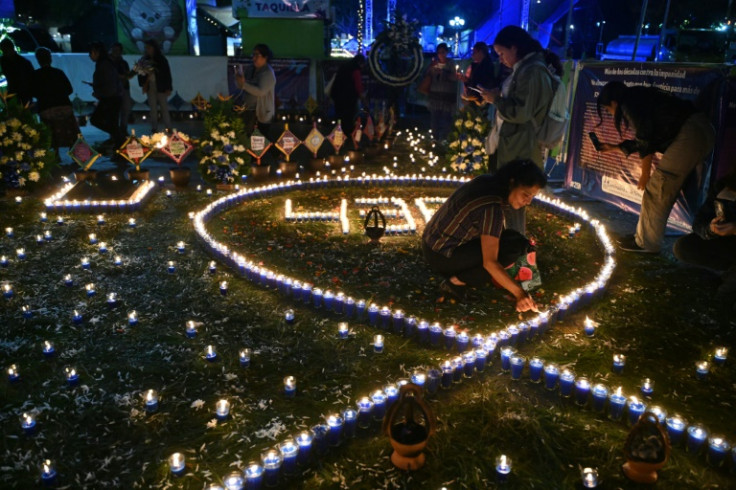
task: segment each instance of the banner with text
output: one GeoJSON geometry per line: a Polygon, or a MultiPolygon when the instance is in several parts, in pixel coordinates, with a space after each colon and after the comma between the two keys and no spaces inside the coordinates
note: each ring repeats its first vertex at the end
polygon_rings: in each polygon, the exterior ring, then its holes
{"type": "Polygon", "coordinates": [[[308,18],[312,19],[329,17],[329,0],[233,0],[232,4],[233,16],[238,17],[238,10],[244,10],[247,17],[290,18],[308,18]]]}
{"type": "MultiPolygon", "coordinates": [[[[639,213],[643,192],[636,187],[641,171],[639,155],[635,153],[627,157],[618,152],[601,153],[596,151],[588,134],[594,131],[601,142],[617,143],[625,139],[634,139],[633,132],[623,129],[623,134],[619,135],[613,124],[613,118],[604,112],[602,122],[597,113],[596,101],[602,87],[610,81],[619,80],[629,85],[653,86],[672,93],[684,99],[691,100],[710,115],[714,126],[718,128],[723,117],[722,104],[725,92],[725,75],[721,67],[692,65],[668,65],[648,63],[613,64],[607,63],[582,64],[579,74],[571,117],[567,163],[566,186],[576,189],[586,195],[602,201],[611,203],[629,212],[639,213]]],[[[670,214],[668,225],[680,231],[689,231],[692,220],[707,191],[712,160],[708,160],[689,176],[670,214]]],[[[652,162],[656,165],[661,155],[656,153],[652,162]]]]}

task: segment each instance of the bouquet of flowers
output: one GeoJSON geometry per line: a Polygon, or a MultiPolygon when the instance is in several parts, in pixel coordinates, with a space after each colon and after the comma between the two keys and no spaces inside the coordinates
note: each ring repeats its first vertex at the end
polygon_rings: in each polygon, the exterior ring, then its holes
{"type": "Polygon", "coordinates": [[[246,152],[245,139],[245,130],[243,120],[232,111],[232,101],[212,101],[212,107],[205,116],[204,121],[205,130],[198,147],[199,163],[203,177],[215,183],[226,184],[232,184],[239,175],[246,174],[249,170],[250,155],[246,152]]]}
{"type": "Polygon", "coordinates": [[[395,22],[386,21],[385,28],[378,36],[386,40],[397,52],[407,51],[410,46],[419,42],[417,34],[419,23],[417,20],[408,21],[406,15],[401,15],[398,11],[395,14],[395,22]]]}
{"type": "Polygon", "coordinates": [[[480,174],[488,171],[488,156],[485,150],[484,140],[489,130],[489,124],[481,108],[470,105],[460,111],[454,125],[454,129],[448,139],[449,143],[448,159],[450,165],[455,172],[468,174],[473,173],[480,174]]]}
{"type": "Polygon", "coordinates": [[[0,112],[0,187],[18,189],[27,187],[34,183],[38,182],[49,175],[54,165],[55,154],[47,150],[51,144],[50,132],[43,123],[38,122],[31,111],[21,105],[19,101],[14,97],[2,94],[5,103],[0,112]]]}
{"type": "Polygon", "coordinates": [[[153,72],[155,68],[152,61],[146,57],[142,57],[133,65],[132,70],[136,75],[145,76],[153,72]]]}

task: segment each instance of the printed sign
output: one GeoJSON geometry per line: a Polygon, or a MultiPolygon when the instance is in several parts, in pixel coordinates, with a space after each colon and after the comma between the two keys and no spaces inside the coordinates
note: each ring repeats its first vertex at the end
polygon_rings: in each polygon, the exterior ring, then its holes
{"type": "Polygon", "coordinates": [[[238,17],[239,15],[238,10],[244,10],[247,17],[286,18],[305,18],[309,19],[328,18],[330,5],[328,0],[233,0],[232,4],[233,16],[238,17]]]}

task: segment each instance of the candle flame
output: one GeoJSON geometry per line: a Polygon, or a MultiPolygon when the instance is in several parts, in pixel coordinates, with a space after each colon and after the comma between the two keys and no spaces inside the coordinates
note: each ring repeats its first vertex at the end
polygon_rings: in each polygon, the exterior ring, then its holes
{"type": "Polygon", "coordinates": [[[622,394],[622,388],[620,385],[616,390],[616,394],[617,396],[621,396],[622,394]]]}
{"type": "Polygon", "coordinates": [[[147,392],[146,397],[146,401],[151,401],[154,397],[154,390],[150,389],[147,392]]]}

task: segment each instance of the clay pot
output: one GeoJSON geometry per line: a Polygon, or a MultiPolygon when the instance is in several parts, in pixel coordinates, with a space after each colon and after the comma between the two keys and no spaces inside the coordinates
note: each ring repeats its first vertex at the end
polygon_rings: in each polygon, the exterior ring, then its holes
{"type": "Polygon", "coordinates": [[[75,178],[77,182],[91,181],[95,181],[97,177],[97,173],[96,170],[78,170],[74,172],[75,178]]]}
{"type": "Polygon", "coordinates": [[[189,168],[185,167],[172,167],[169,171],[171,180],[176,187],[187,187],[191,177],[191,172],[189,168]]]}
{"type": "Polygon", "coordinates": [[[313,158],[309,160],[308,165],[309,170],[313,172],[321,171],[325,166],[325,159],[319,158],[313,158]]]}
{"type": "Polygon", "coordinates": [[[142,169],[143,170],[135,170],[133,169],[128,171],[128,176],[129,180],[139,180],[137,181],[149,180],[150,176],[150,171],[142,169]]]}
{"type": "Polygon", "coordinates": [[[255,165],[251,167],[250,177],[256,181],[261,181],[266,180],[269,176],[270,171],[270,167],[265,165],[255,165]]]}
{"type": "Polygon", "coordinates": [[[296,174],[298,170],[298,166],[297,162],[289,161],[279,161],[279,169],[283,177],[292,177],[296,174]]]}

